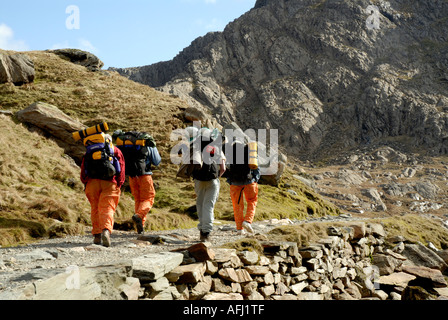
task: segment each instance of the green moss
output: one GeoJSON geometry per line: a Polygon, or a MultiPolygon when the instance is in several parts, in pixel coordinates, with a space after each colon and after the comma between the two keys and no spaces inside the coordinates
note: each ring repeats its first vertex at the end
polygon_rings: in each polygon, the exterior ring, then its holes
{"type": "Polygon", "coordinates": [[[258,240],[249,238],[244,238],[238,240],[234,242],[227,243],[222,246],[224,248],[235,249],[238,251],[246,251],[244,250],[250,251],[254,251],[261,255],[265,252],[264,251],[263,247],[258,240]]]}

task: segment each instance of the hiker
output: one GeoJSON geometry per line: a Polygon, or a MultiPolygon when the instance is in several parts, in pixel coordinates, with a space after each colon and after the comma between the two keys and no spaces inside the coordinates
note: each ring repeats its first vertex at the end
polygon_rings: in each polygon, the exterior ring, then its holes
{"type": "Polygon", "coordinates": [[[85,186],[85,192],[91,206],[92,233],[94,236],[94,244],[110,247],[111,243],[111,235],[113,231],[114,221],[114,216],[121,194],[121,188],[125,180],[125,163],[123,155],[119,149],[112,145],[112,136],[102,133],[85,138],[84,144],[87,148],[87,152],[83,157],[81,167],[81,180],[85,186]],[[99,154],[102,159],[98,159],[94,154],[99,154]],[[105,154],[109,155],[106,160],[105,154]]]}
{"type": "MultiPolygon", "coordinates": [[[[259,169],[251,169],[249,166],[249,154],[248,145],[240,142],[233,142],[232,147],[233,151],[231,156],[233,161],[228,164],[226,175],[227,181],[230,185],[230,194],[232,202],[237,232],[241,235],[247,234],[245,232],[254,233],[252,225],[255,215],[258,198],[258,182],[261,176],[259,169]],[[247,206],[246,215],[244,212],[245,207],[244,200],[246,200],[247,206]]],[[[228,152],[226,156],[230,156],[228,152]]]]}
{"type": "Polygon", "coordinates": [[[201,168],[193,172],[193,176],[195,187],[195,192],[197,196],[196,205],[199,221],[198,228],[200,232],[200,242],[210,241],[210,235],[213,230],[214,212],[215,205],[219,196],[220,186],[220,178],[224,173],[226,169],[225,162],[225,157],[221,149],[221,141],[217,138],[221,136],[217,130],[213,131],[207,128],[202,128],[194,141],[200,149],[203,163],[201,168]]]}
{"type": "Polygon", "coordinates": [[[114,134],[118,147],[122,152],[124,156],[126,164],[126,174],[129,178],[130,189],[135,201],[135,211],[132,219],[136,226],[138,234],[143,234],[147,216],[153,207],[156,194],[153,178],[152,165],[159,166],[162,160],[153,138],[148,133],[134,131],[125,133],[118,129],[114,134]]]}

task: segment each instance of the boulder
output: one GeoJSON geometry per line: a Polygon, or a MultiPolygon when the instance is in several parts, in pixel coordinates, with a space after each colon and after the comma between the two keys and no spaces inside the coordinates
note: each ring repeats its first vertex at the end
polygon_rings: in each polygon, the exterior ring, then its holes
{"type": "Polygon", "coordinates": [[[205,243],[201,242],[192,246],[187,249],[191,256],[192,256],[199,262],[203,262],[209,260],[213,260],[215,256],[214,252],[211,248],[211,244],[209,243],[205,243]]]}
{"type": "Polygon", "coordinates": [[[137,300],[140,287],[140,282],[137,278],[128,277],[127,268],[126,264],[120,265],[118,264],[113,266],[82,267],[71,270],[67,270],[68,272],[61,273],[49,279],[42,281],[37,281],[29,285],[24,291],[20,299],[27,300],[124,300],[137,300]]]}
{"type": "Polygon", "coordinates": [[[234,268],[242,266],[243,264],[237,254],[237,251],[234,249],[216,248],[215,250],[214,248],[215,256],[215,261],[220,264],[225,266],[226,267],[230,267],[234,268]]]}
{"type": "Polygon", "coordinates": [[[444,249],[446,250],[441,250],[436,252],[439,257],[447,264],[448,264],[448,249],[444,249]]]}
{"type": "Polygon", "coordinates": [[[387,211],[387,207],[382,200],[380,195],[378,191],[374,188],[369,188],[367,189],[362,189],[361,192],[362,194],[374,202],[374,207],[376,211],[387,211]]]}
{"type": "Polygon", "coordinates": [[[430,287],[443,288],[448,286],[446,281],[440,270],[432,269],[427,267],[419,266],[403,266],[402,271],[417,277],[414,281],[421,280],[426,280],[426,284],[430,284],[430,287]]]}
{"type": "Polygon", "coordinates": [[[131,260],[132,276],[147,281],[145,280],[153,281],[158,279],[162,277],[177,267],[182,263],[183,259],[183,254],[177,253],[165,252],[167,253],[153,253],[142,256],[131,260]]]}
{"type": "Polygon", "coordinates": [[[201,262],[197,263],[179,266],[174,269],[173,269],[172,273],[171,273],[166,276],[170,279],[172,274],[177,274],[177,273],[181,274],[177,282],[181,284],[188,283],[193,284],[191,283],[196,283],[200,282],[203,278],[206,271],[206,266],[204,262],[201,262]]]}
{"type": "Polygon", "coordinates": [[[252,278],[246,269],[241,269],[225,268],[218,271],[219,276],[223,279],[226,280],[237,283],[241,283],[248,282],[252,281],[252,278]]]}
{"type": "Polygon", "coordinates": [[[400,299],[407,301],[412,300],[410,301],[427,300],[436,300],[436,296],[428,292],[428,291],[421,287],[415,286],[409,286],[407,287],[406,287],[402,294],[402,298],[400,299]]]}
{"type": "Polygon", "coordinates": [[[258,262],[259,258],[259,255],[254,251],[246,251],[248,250],[238,253],[238,255],[243,263],[247,265],[254,265],[258,262]]]}
{"type": "Polygon", "coordinates": [[[50,52],[54,53],[59,56],[63,57],[67,59],[71,62],[85,67],[89,70],[93,72],[100,71],[104,64],[100,59],[91,53],[84,51],[76,49],[59,49],[57,50],[50,50],[50,52]]]}
{"type": "Polygon", "coordinates": [[[18,261],[25,262],[29,262],[41,260],[54,260],[55,258],[53,255],[48,252],[41,250],[37,249],[31,252],[23,253],[22,253],[15,256],[15,259],[18,261]]]}
{"type": "Polygon", "coordinates": [[[392,274],[398,268],[402,265],[403,261],[400,260],[393,257],[389,255],[380,254],[376,254],[372,256],[373,262],[373,264],[380,269],[379,270],[381,276],[386,275],[392,274]]]}
{"type": "Polygon", "coordinates": [[[35,73],[34,62],[25,54],[20,54],[6,55],[0,53],[0,84],[5,83],[12,83],[15,85],[20,85],[33,82],[35,77],[35,73]]]}
{"type": "Polygon", "coordinates": [[[371,234],[376,237],[385,237],[386,235],[386,233],[382,224],[376,223],[369,223],[367,227],[368,227],[369,230],[368,233],[371,234]]]}
{"type": "Polygon", "coordinates": [[[305,281],[298,283],[291,286],[290,285],[290,290],[295,294],[297,295],[302,292],[302,290],[308,286],[308,283],[305,281]]]}
{"type": "Polygon", "coordinates": [[[245,269],[251,275],[263,275],[263,276],[269,273],[269,267],[267,266],[256,266],[248,265],[250,266],[246,266],[245,269]]]}
{"type": "Polygon", "coordinates": [[[378,283],[381,285],[385,285],[402,287],[406,287],[410,281],[415,280],[416,276],[403,272],[398,272],[388,275],[384,276],[380,276],[378,283]]]}
{"type": "Polygon", "coordinates": [[[447,269],[447,263],[436,253],[422,244],[420,242],[416,244],[406,244],[404,250],[401,254],[404,256],[412,263],[419,266],[423,266],[437,269],[443,272],[447,269]]]}
{"type": "Polygon", "coordinates": [[[212,285],[212,278],[209,276],[205,276],[202,281],[199,282],[195,284],[192,284],[190,296],[190,300],[199,300],[203,298],[204,296],[210,292],[212,285]]]}
{"type": "Polygon", "coordinates": [[[191,108],[187,108],[184,112],[184,116],[186,120],[190,122],[201,121],[201,122],[206,120],[208,116],[206,115],[204,111],[200,110],[199,109],[194,107],[189,107],[191,108]]]}
{"type": "Polygon", "coordinates": [[[36,102],[25,109],[16,113],[18,120],[40,130],[45,134],[52,138],[64,149],[65,153],[72,157],[79,165],[86,150],[83,144],[75,142],[72,136],[73,132],[84,129],[86,126],[70,117],[55,106],[41,102],[36,102]]]}
{"type": "Polygon", "coordinates": [[[356,222],[352,224],[351,223],[350,227],[353,228],[354,233],[353,235],[353,239],[359,239],[363,238],[366,234],[366,224],[363,222],[356,222]]]}

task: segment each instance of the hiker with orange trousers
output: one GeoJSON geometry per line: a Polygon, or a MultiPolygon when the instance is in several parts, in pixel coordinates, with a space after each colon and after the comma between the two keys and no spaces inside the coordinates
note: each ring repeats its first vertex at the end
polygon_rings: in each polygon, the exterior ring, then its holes
{"type": "Polygon", "coordinates": [[[117,146],[123,153],[126,164],[126,176],[129,176],[129,183],[132,195],[133,195],[135,204],[134,213],[132,219],[137,229],[137,234],[143,234],[148,215],[154,204],[156,193],[153,178],[152,166],[159,166],[162,160],[154,140],[150,135],[145,132],[132,131],[128,132],[124,132],[121,130],[116,130],[113,135],[117,142],[117,146]]]}
{"type": "Polygon", "coordinates": [[[230,194],[234,211],[234,216],[237,232],[241,235],[247,234],[245,232],[254,233],[252,226],[255,216],[258,199],[258,182],[261,176],[259,169],[253,170],[249,168],[248,161],[248,152],[247,145],[235,141],[232,146],[233,151],[231,157],[234,160],[229,164],[228,171],[226,175],[227,181],[230,185],[230,194]],[[247,203],[246,212],[245,211],[245,202],[247,203]]]}
{"type": "Polygon", "coordinates": [[[161,162],[161,158],[156,147],[147,147],[148,151],[148,155],[145,161],[146,165],[144,170],[142,170],[140,174],[129,178],[131,193],[133,194],[135,203],[135,214],[132,218],[137,227],[137,231],[140,235],[144,233],[144,228],[147,218],[147,216],[151,210],[154,204],[156,193],[153,180],[151,165],[159,166],[161,162]]]}
{"type": "MultiPolygon", "coordinates": [[[[113,155],[116,169],[112,178],[105,178],[104,175],[98,173],[100,170],[89,155],[89,146],[87,146],[87,151],[82,160],[81,169],[81,180],[85,186],[85,193],[90,203],[91,208],[92,233],[94,236],[94,244],[101,245],[108,247],[111,245],[111,235],[113,231],[114,221],[114,215],[119,202],[121,192],[121,188],[125,180],[125,163],[123,155],[119,149],[112,145],[112,138],[106,134],[106,140],[112,150],[113,147],[113,155]]],[[[94,148],[96,145],[92,145],[94,148]]]]}

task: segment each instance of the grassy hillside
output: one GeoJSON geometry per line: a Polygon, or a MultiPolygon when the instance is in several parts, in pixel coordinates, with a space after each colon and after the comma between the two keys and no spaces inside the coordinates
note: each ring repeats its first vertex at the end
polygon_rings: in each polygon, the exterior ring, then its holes
{"type": "Polygon", "coordinates": [[[82,195],[83,187],[78,178],[79,170],[72,160],[63,154],[62,150],[55,143],[29,131],[21,125],[16,124],[8,117],[0,115],[0,142],[2,146],[0,150],[0,245],[6,245],[26,241],[31,237],[42,237],[48,233],[57,234],[62,231],[66,233],[77,233],[82,231],[81,225],[88,223],[90,219],[88,215],[89,209],[82,195]]]}
{"type": "MultiPolygon", "coordinates": [[[[38,101],[49,103],[88,126],[107,120],[111,131],[118,129],[128,130],[135,129],[147,131],[155,137],[164,162],[154,173],[157,192],[155,205],[147,227],[153,230],[195,226],[195,214],[192,208],[195,203],[193,182],[176,179],[177,166],[170,164],[169,152],[176,142],[169,141],[172,130],[186,127],[181,114],[188,105],[183,101],[127,79],[114,72],[89,72],[86,68],[74,64],[48,52],[27,52],[36,65],[35,83],[18,87],[8,84],[0,85],[0,110],[19,111],[38,101]]],[[[79,180],[79,170],[57,145],[35,133],[31,133],[22,125],[3,115],[0,120],[2,130],[0,154],[0,245],[9,245],[44,236],[59,236],[69,233],[80,233],[90,222],[90,208],[83,192],[83,187],[79,180]]],[[[288,168],[284,181],[289,184],[278,187],[261,186],[257,219],[278,218],[302,218],[310,215],[319,216],[339,213],[338,209],[323,200],[316,194],[294,179],[288,168]],[[289,189],[296,191],[297,195],[288,194],[289,189]]],[[[125,188],[116,215],[117,227],[127,229],[131,227],[130,219],[133,214],[133,200],[129,190],[125,188]]],[[[222,179],[220,200],[216,208],[216,219],[234,220],[228,184],[222,179]]]]}

